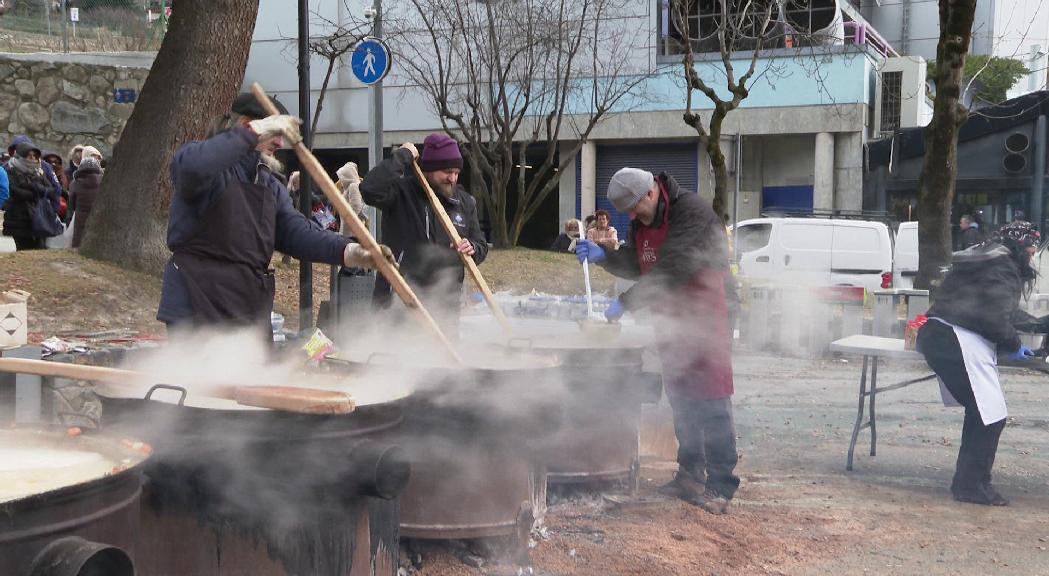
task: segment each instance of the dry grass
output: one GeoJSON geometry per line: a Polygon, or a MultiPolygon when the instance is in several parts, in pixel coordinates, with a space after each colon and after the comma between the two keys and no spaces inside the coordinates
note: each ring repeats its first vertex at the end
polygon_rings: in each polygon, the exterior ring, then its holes
{"type": "MultiPolygon", "coordinates": [[[[16,288],[32,293],[29,304],[30,339],[35,342],[59,333],[128,329],[147,335],[164,335],[164,327],[155,317],[161,286],[160,277],[125,270],[84,257],[73,250],[46,250],[0,254],[0,291],[16,288]]],[[[526,294],[534,290],[555,294],[579,294],[583,292],[583,280],[580,266],[573,255],[523,249],[492,251],[480,269],[493,291],[509,290],[517,294],[526,294]]],[[[285,316],[287,329],[298,329],[298,261],[283,265],[278,254],[273,263],[277,273],[277,293],[273,309],[285,316]]],[[[316,264],[313,268],[314,316],[316,320],[321,302],[329,298],[329,266],[316,264]]],[[[613,277],[596,267],[591,267],[594,292],[610,291],[613,286],[613,277]]]]}

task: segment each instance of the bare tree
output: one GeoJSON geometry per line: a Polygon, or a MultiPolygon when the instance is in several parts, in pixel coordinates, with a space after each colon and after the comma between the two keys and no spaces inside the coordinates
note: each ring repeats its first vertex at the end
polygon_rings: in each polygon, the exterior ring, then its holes
{"type": "Polygon", "coordinates": [[[173,154],[179,145],[203,135],[211,117],[228,109],[242,82],[258,9],[258,0],[230,0],[223,2],[204,0],[180,0],[170,19],[169,28],[131,116],[113,152],[81,251],[90,257],[113,262],[120,266],[156,274],[160,273],[168,256],[165,240],[167,216],[172,190],[168,168],[173,154]]]}
{"type": "Polygon", "coordinates": [[[724,214],[728,189],[728,171],[725,156],[721,148],[721,138],[724,119],[748,97],[755,80],[760,76],[757,69],[760,57],[765,49],[783,46],[783,33],[776,28],[774,17],[778,16],[776,0],[741,1],[737,0],[671,0],[671,17],[675,27],[681,36],[681,47],[687,93],[686,109],[683,115],[684,122],[695,129],[709,157],[714,179],[713,210],[720,216],[724,214]],[[718,71],[718,85],[708,81],[696,70],[698,49],[700,65],[714,66],[718,71]],[[749,61],[743,74],[738,75],[732,57],[741,52],[749,61]],[[705,99],[714,104],[705,125],[703,116],[694,107],[705,99]]]}
{"type": "Polygon", "coordinates": [[[636,20],[625,16],[635,4],[624,0],[521,0],[517,2],[445,2],[441,0],[414,0],[403,14],[387,13],[403,37],[393,45],[412,84],[417,84],[446,132],[463,140],[471,171],[471,191],[482,202],[491,218],[495,244],[501,248],[515,245],[524,227],[558,183],[558,174],[568,166],[595,127],[613,112],[631,108],[631,96],[652,74],[648,56],[648,32],[631,27],[636,20]],[[572,142],[559,151],[558,142],[572,142]]]}
{"type": "Polygon", "coordinates": [[[949,264],[951,256],[951,239],[950,216],[957,173],[958,132],[968,117],[968,112],[961,100],[964,67],[971,40],[976,0],[939,0],[939,34],[934,82],[936,86],[932,120],[926,129],[925,137],[926,147],[919,183],[919,269],[915,284],[917,288],[926,289],[933,287],[942,279],[942,269],[949,264]]]}

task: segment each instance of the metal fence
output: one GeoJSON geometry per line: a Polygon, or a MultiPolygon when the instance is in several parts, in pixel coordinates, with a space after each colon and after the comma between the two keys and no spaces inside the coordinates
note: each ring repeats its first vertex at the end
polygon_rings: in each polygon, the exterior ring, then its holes
{"type": "Polygon", "coordinates": [[[0,52],[97,52],[157,50],[165,33],[173,1],[169,0],[0,0],[0,52]]]}

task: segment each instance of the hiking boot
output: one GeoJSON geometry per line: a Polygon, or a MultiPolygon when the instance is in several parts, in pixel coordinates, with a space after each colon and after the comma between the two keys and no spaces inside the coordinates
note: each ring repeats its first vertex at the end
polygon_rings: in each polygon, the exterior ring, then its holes
{"type": "Polygon", "coordinates": [[[700,506],[709,513],[721,515],[728,514],[730,505],[730,500],[717,492],[713,490],[707,489],[703,495],[704,503],[700,506]]]}
{"type": "Polygon", "coordinates": [[[952,485],[951,491],[955,500],[961,502],[992,506],[1005,506],[1009,505],[1009,500],[1000,494],[994,487],[989,484],[985,484],[972,489],[962,489],[952,485]]]}
{"type": "Polygon", "coordinates": [[[660,487],[658,492],[667,496],[680,499],[691,504],[698,506],[703,506],[705,502],[704,497],[705,485],[698,482],[689,475],[679,473],[675,475],[674,479],[660,487]]]}

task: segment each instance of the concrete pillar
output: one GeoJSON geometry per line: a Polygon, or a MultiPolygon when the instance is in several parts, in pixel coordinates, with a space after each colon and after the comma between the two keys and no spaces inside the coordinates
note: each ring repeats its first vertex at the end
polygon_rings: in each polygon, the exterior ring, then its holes
{"type": "MultiPolygon", "coordinates": [[[[576,176],[576,164],[574,161],[569,163],[559,174],[558,201],[558,230],[562,230],[562,223],[568,219],[575,218],[576,202],[576,198],[579,193],[577,189],[576,176]]],[[[559,144],[560,150],[560,157],[564,157],[575,146],[576,142],[563,142],[559,144]]]]}
{"type": "Polygon", "coordinates": [[[827,132],[821,132],[816,135],[815,142],[813,206],[815,210],[830,210],[834,208],[834,134],[827,132]]]}
{"type": "Polygon", "coordinates": [[[861,132],[844,132],[834,134],[834,177],[833,181],[834,199],[834,208],[839,210],[858,211],[863,210],[863,141],[861,132]]]}
{"type": "Polygon", "coordinates": [[[596,146],[594,142],[590,141],[585,141],[580,151],[581,155],[581,213],[578,217],[583,218],[588,215],[593,214],[596,209],[596,146]]]}

